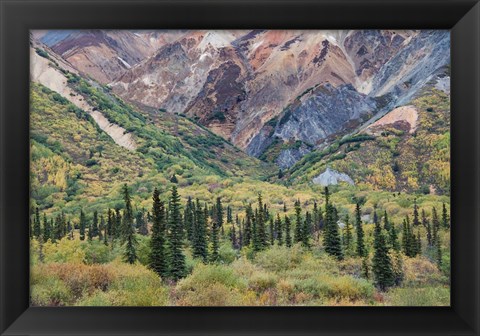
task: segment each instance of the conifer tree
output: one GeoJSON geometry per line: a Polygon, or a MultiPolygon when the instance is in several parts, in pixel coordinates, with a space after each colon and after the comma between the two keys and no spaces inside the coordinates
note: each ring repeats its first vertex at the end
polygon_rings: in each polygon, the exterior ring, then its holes
{"type": "Polygon", "coordinates": [[[113,238],[114,214],[110,208],[109,208],[107,212],[107,222],[106,231],[109,238],[113,238]]]}
{"type": "Polygon", "coordinates": [[[442,257],[441,246],[439,237],[437,237],[437,239],[435,241],[436,259],[437,265],[439,269],[442,265],[442,257]]]}
{"type": "Polygon", "coordinates": [[[287,247],[291,247],[292,246],[291,227],[291,223],[290,219],[286,214],[285,217],[285,244],[287,247]]]}
{"type": "Polygon", "coordinates": [[[103,233],[105,229],[105,220],[103,215],[100,216],[100,221],[99,225],[98,232],[99,241],[103,241],[104,240],[103,235],[103,233]]]}
{"type": "Polygon", "coordinates": [[[177,190],[177,188],[174,184],[172,187],[171,193],[168,222],[168,226],[170,231],[169,239],[171,260],[170,269],[170,275],[175,281],[185,276],[186,274],[186,270],[185,257],[182,250],[183,248],[183,240],[184,236],[183,231],[180,204],[180,197],[177,190]]]}
{"type": "Polygon", "coordinates": [[[384,222],[384,228],[386,232],[389,232],[391,227],[391,225],[388,218],[388,215],[385,209],[384,214],[383,220],[384,222]]]}
{"type": "MultiPolygon", "coordinates": [[[[238,249],[239,247],[237,237],[236,226],[234,222],[232,222],[230,234],[230,238],[232,245],[232,246],[234,249],[238,249]]],[[[228,214],[228,211],[227,212],[228,214]]]]}
{"type": "Polygon", "coordinates": [[[44,242],[46,242],[50,239],[52,239],[52,226],[50,222],[51,221],[48,221],[45,213],[44,212],[43,219],[43,238],[44,242]]]}
{"type": "Polygon", "coordinates": [[[275,238],[274,227],[274,221],[273,217],[270,217],[269,224],[269,231],[270,245],[274,245],[275,238]]]}
{"type": "Polygon", "coordinates": [[[136,226],[138,230],[138,233],[144,236],[147,236],[148,234],[147,221],[146,223],[145,217],[145,213],[143,208],[142,211],[137,211],[135,222],[136,222],[136,226]]]}
{"type": "Polygon", "coordinates": [[[215,206],[213,207],[214,211],[212,219],[211,237],[211,246],[210,261],[214,263],[219,260],[219,235],[220,229],[223,224],[223,208],[220,197],[217,197],[215,206]]]}
{"type": "Polygon", "coordinates": [[[325,218],[324,237],[323,241],[324,247],[326,252],[340,260],[343,259],[343,254],[341,242],[339,233],[338,228],[337,220],[338,216],[337,212],[335,208],[329,201],[329,194],[328,187],[325,187],[325,218]]]}
{"type": "Polygon", "coordinates": [[[317,202],[315,201],[314,200],[313,215],[313,232],[317,232],[319,229],[320,213],[317,202]]]}
{"type": "Polygon", "coordinates": [[[419,225],[420,224],[419,217],[418,207],[416,197],[414,200],[413,218],[413,226],[415,227],[419,225]]]}
{"type": "Polygon", "coordinates": [[[421,254],[422,252],[422,245],[421,240],[420,231],[417,231],[417,235],[416,239],[417,243],[416,248],[416,252],[417,254],[421,254]]]}
{"type": "Polygon", "coordinates": [[[432,212],[432,222],[433,230],[436,230],[438,232],[440,228],[440,222],[438,216],[437,211],[435,207],[433,207],[432,212]]]}
{"type": "Polygon", "coordinates": [[[115,219],[113,229],[114,234],[114,238],[121,238],[122,222],[122,216],[120,210],[121,209],[117,207],[115,210],[115,219]]]}
{"type": "Polygon", "coordinates": [[[166,223],[164,202],[160,201],[159,191],[155,187],[152,198],[153,203],[152,208],[152,234],[150,244],[149,267],[162,278],[168,277],[168,273],[169,269],[168,264],[166,240],[166,223]]]}
{"type": "Polygon", "coordinates": [[[253,210],[251,206],[251,204],[248,204],[246,208],[245,217],[245,221],[243,239],[244,240],[243,245],[245,246],[249,246],[252,242],[252,224],[253,210]]]}
{"type": "Polygon", "coordinates": [[[73,238],[73,228],[71,224],[71,222],[69,219],[67,222],[67,238],[70,240],[74,239],[73,238]]]}
{"type": "Polygon", "coordinates": [[[86,216],[85,218],[85,213],[81,209],[80,215],[79,230],[80,240],[85,240],[85,231],[87,223],[86,216]]]}
{"type": "Polygon", "coordinates": [[[207,225],[204,210],[201,205],[199,199],[196,200],[196,205],[195,209],[196,213],[194,224],[193,251],[193,256],[197,258],[201,258],[205,264],[207,261],[208,254],[207,247],[207,228],[206,230],[207,225]]]}
{"type": "Polygon", "coordinates": [[[239,228],[238,241],[239,249],[240,249],[244,246],[243,243],[243,232],[244,220],[240,221],[237,213],[236,217],[236,221],[239,228]]]}
{"type": "Polygon", "coordinates": [[[295,243],[302,242],[303,234],[303,227],[302,223],[301,212],[300,202],[301,201],[297,200],[294,205],[295,213],[295,228],[294,241],[295,243]]]}
{"type": "Polygon", "coordinates": [[[302,245],[307,248],[310,248],[310,235],[312,228],[312,218],[311,214],[307,211],[305,217],[303,230],[302,228],[302,245]]]}
{"type": "Polygon", "coordinates": [[[352,226],[350,222],[349,215],[347,214],[345,218],[345,225],[343,235],[343,239],[344,249],[347,254],[351,254],[353,247],[353,239],[352,226]]]}
{"type": "Polygon", "coordinates": [[[99,232],[98,223],[98,212],[96,211],[95,210],[93,215],[92,230],[92,235],[91,233],[92,238],[98,236],[98,230],[99,232]]]}
{"type": "Polygon", "coordinates": [[[258,209],[256,209],[254,225],[255,228],[254,233],[254,244],[253,246],[255,251],[259,251],[264,249],[267,245],[267,238],[265,224],[267,212],[265,207],[264,207],[261,194],[258,194],[258,209]]]}
{"type": "Polygon", "coordinates": [[[193,241],[193,235],[194,227],[193,229],[194,223],[193,224],[194,214],[194,205],[190,196],[189,196],[187,200],[187,201],[184,212],[184,225],[187,235],[187,237],[189,241],[193,241]]]}
{"type": "Polygon", "coordinates": [[[89,242],[91,242],[93,237],[93,234],[92,225],[90,222],[88,226],[87,238],[89,242]]]}
{"type": "Polygon", "coordinates": [[[226,219],[227,223],[233,223],[233,220],[232,209],[230,205],[228,206],[227,207],[227,217],[226,219]]]}
{"type": "Polygon", "coordinates": [[[123,212],[121,231],[121,235],[122,243],[125,243],[132,230],[134,234],[133,225],[134,225],[133,210],[132,208],[130,192],[127,184],[124,184],[122,191],[125,208],[123,212]]]}
{"type": "Polygon", "coordinates": [[[34,222],[33,229],[33,233],[34,237],[39,238],[41,234],[41,222],[40,218],[39,209],[40,208],[36,207],[35,212],[34,222]]]}
{"type": "Polygon", "coordinates": [[[444,202],[442,205],[442,224],[443,228],[448,229],[450,228],[450,223],[448,214],[447,210],[446,205],[444,202]]]}
{"type": "Polygon", "coordinates": [[[355,215],[356,220],[355,224],[356,232],[356,252],[359,257],[364,257],[368,254],[367,253],[364,243],[364,235],[361,217],[361,209],[359,201],[358,203],[357,201],[355,215]]]}
{"type": "Polygon", "coordinates": [[[398,240],[398,237],[396,229],[394,224],[392,223],[390,223],[390,229],[388,232],[389,238],[389,242],[390,246],[393,250],[398,252],[401,249],[400,244],[398,240]]]}
{"type": "Polygon", "coordinates": [[[279,213],[277,213],[277,215],[274,226],[275,227],[274,232],[275,230],[275,238],[277,241],[279,245],[283,245],[283,230],[281,218],[279,213]]]}
{"type": "Polygon", "coordinates": [[[426,228],[426,232],[427,242],[428,246],[432,246],[432,233],[431,226],[430,222],[427,217],[424,209],[422,209],[421,214],[422,221],[422,225],[426,228]]]}
{"type": "Polygon", "coordinates": [[[374,222],[375,226],[374,233],[374,252],[372,269],[374,274],[375,280],[376,285],[382,290],[394,285],[395,277],[390,257],[388,248],[379,221],[375,220],[376,216],[374,216],[374,222]]]}

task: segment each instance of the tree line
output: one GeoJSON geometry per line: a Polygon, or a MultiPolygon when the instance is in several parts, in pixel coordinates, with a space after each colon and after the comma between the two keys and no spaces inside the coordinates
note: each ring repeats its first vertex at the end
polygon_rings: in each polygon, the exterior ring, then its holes
{"type": "Polygon", "coordinates": [[[340,260],[347,256],[362,258],[363,275],[368,279],[372,272],[376,285],[383,290],[400,282],[402,277],[398,265],[402,253],[411,258],[422,253],[422,239],[419,227],[425,227],[427,245],[434,253],[437,264],[441,267],[442,259],[439,233],[441,228],[449,230],[450,222],[445,203],[440,218],[435,207],[432,208],[432,219],[428,218],[424,209],[420,211],[415,198],[413,208],[413,218],[407,215],[402,224],[401,236],[385,210],[380,219],[378,209],[374,206],[373,217],[373,249],[366,247],[363,225],[361,203],[357,201],[353,223],[348,214],[342,220],[335,205],[331,202],[328,187],[324,190],[324,207],[319,207],[315,201],[312,210],[303,211],[299,199],[294,204],[294,216],[290,217],[284,202],[283,211],[273,214],[259,193],[256,204],[246,204],[241,220],[238,212],[235,216],[230,205],[224,206],[220,197],[212,204],[189,197],[183,206],[176,186],[172,186],[167,203],[162,201],[157,187],[153,192],[151,213],[143,209],[134,214],[129,187],[125,184],[122,190],[124,209],[108,209],[105,217],[94,211],[92,221],[88,220],[84,210],[80,211],[78,224],[72,225],[63,212],[50,220],[36,208],[31,220],[31,236],[42,242],[49,240],[54,241],[64,238],[74,239],[74,233],[77,229],[80,241],[98,239],[108,245],[118,241],[123,247],[123,260],[132,264],[138,259],[136,234],[150,235],[149,267],[161,277],[177,281],[187,275],[184,249],[190,245],[194,257],[206,263],[219,263],[220,240],[229,240],[236,251],[248,247],[256,253],[274,245],[283,245],[290,247],[295,244],[300,244],[307,249],[311,249],[314,242],[321,242],[326,253],[340,260]]]}

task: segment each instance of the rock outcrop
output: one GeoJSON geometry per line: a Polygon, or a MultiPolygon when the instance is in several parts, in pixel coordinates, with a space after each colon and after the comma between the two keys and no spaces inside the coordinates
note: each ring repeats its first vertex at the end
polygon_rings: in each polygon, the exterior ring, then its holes
{"type": "Polygon", "coordinates": [[[327,167],[327,169],[312,180],[313,184],[318,184],[322,186],[336,185],[340,183],[341,182],[345,182],[351,185],[354,185],[354,182],[351,177],[350,177],[346,174],[333,170],[327,167]]]}

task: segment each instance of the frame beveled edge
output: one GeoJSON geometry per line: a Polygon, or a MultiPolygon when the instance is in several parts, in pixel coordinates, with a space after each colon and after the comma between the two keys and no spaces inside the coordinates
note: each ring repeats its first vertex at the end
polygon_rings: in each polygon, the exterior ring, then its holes
{"type": "Polygon", "coordinates": [[[0,332],[6,335],[47,334],[236,334],[389,334],[451,334],[478,335],[479,331],[479,201],[479,112],[480,6],[477,1],[466,0],[454,1],[429,0],[417,1],[354,1],[350,0],[328,1],[237,1],[144,1],[140,2],[111,0],[95,1],[17,1],[0,0],[1,47],[0,182],[0,332]],[[452,133],[459,141],[452,142],[452,166],[461,168],[452,171],[452,217],[454,223],[472,223],[465,229],[452,231],[452,290],[452,308],[293,308],[218,308],[201,309],[195,308],[28,308],[28,228],[8,223],[27,223],[29,189],[28,184],[28,116],[23,112],[28,110],[28,32],[29,28],[79,28],[93,26],[100,28],[128,28],[132,17],[137,17],[142,28],[158,28],[159,19],[168,28],[222,28],[261,27],[282,28],[380,28],[452,28],[452,133]],[[467,111],[463,119],[453,116],[454,111],[467,111]],[[392,312],[404,318],[402,323],[392,316],[392,312]],[[88,319],[90,323],[73,323],[88,319]],[[319,17],[323,26],[318,27],[319,17]],[[157,14],[153,9],[164,11],[157,14]],[[371,324],[373,318],[378,325],[371,324]]]}

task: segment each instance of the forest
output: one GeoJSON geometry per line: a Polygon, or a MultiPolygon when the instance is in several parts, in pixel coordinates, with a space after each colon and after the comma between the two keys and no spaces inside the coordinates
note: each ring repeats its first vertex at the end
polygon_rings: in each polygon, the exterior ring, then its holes
{"type": "Polygon", "coordinates": [[[348,305],[448,305],[449,259],[443,255],[444,241],[449,238],[450,222],[446,204],[428,209],[420,208],[415,198],[410,213],[399,223],[392,222],[387,211],[374,205],[371,224],[363,221],[362,203],[365,199],[356,201],[354,212],[340,216],[327,186],[322,193],[322,200],[307,207],[298,200],[291,204],[284,203],[280,211],[272,211],[259,192],[256,202],[236,212],[219,197],[211,203],[204,203],[190,197],[184,203],[178,193],[176,175],[171,176],[172,186],[167,195],[161,196],[157,187],[153,192],[150,209],[135,210],[130,189],[125,183],[122,189],[123,207],[88,214],[81,210],[77,218],[69,218],[62,213],[51,219],[35,208],[31,222],[33,277],[32,295],[33,305],[122,305],[119,296],[129,293],[126,305],[333,305],[337,304],[348,305]],[[131,297],[145,290],[139,297],[131,297]]]}

